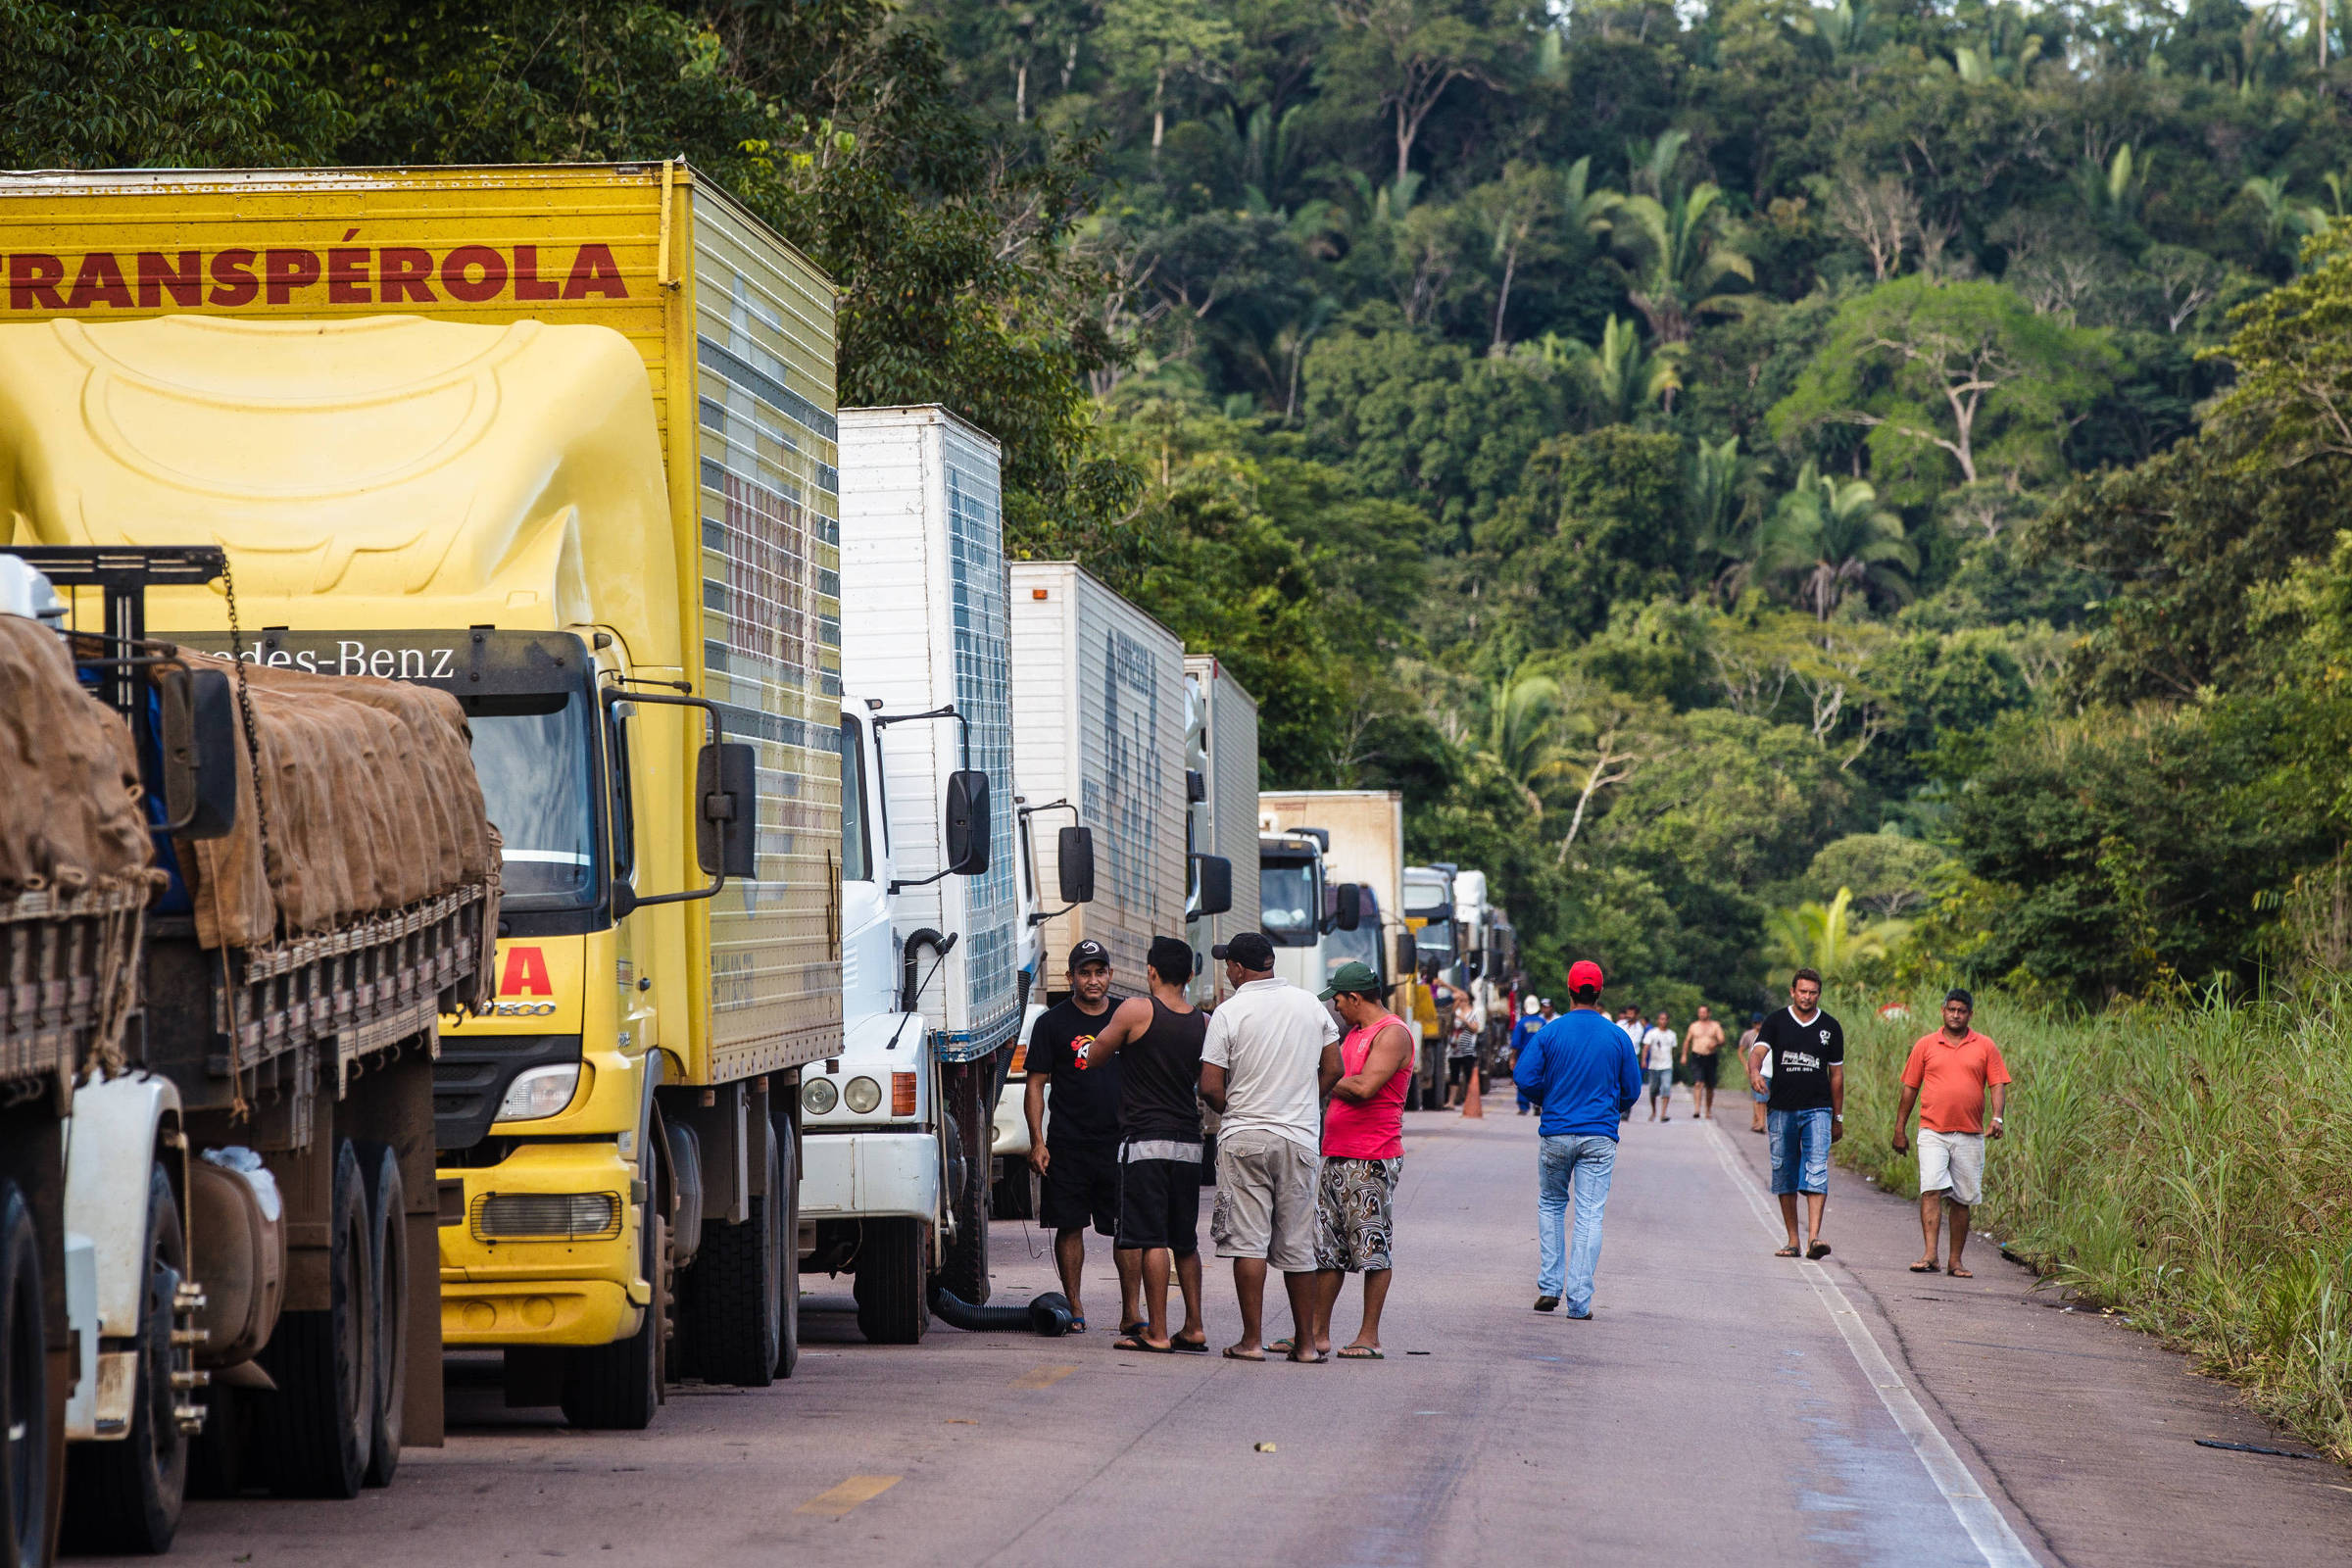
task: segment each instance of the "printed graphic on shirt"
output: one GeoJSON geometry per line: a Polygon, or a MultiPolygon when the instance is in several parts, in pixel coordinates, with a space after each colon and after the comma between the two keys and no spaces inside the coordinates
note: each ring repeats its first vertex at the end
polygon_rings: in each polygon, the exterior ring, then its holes
{"type": "Polygon", "coordinates": [[[1096,1040],[1096,1035],[1089,1033],[1076,1036],[1071,1041],[1068,1048],[1076,1069],[1083,1072],[1091,1065],[1091,1049],[1096,1040]]]}

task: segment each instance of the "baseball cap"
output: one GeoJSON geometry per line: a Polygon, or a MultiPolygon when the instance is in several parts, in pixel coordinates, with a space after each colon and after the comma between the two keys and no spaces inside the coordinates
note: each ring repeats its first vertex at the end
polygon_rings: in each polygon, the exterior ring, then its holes
{"type": "Polygon", "coordinates": [[[1343,992],[1363,995],[1377,996],[1381,989],[1378,976],[1369,966],[1359,961],[1349,961],[1342,965],[1331,974],[1329,984],[1318,996],[1327,1003],[1343,992]]]}
{"type": "Polygon", "coordinates": [[[1570,966],[1567,977],[1567,984],[1572,994],[1589,990],[1596,992],[1604,986],[1604,978],[1600,965],[1591,960],[1579,960],[1570,966]]]}
{"type": "Polygon", "coordinates": [[[1529,1014],[1539,1012],[1541,1005],[1541,999],[1531,996],[1525,999],[1523,1005],[1523,1012],[1529,1014]]]}
{"type": "Polygon", "coordinates": [[[1271,942],[1259,931],[1244,931],[1227,942],[1214,945],[1210,955],[1217,959],[1238,962],[1245,970],[1259,971],[1272,969],[1274,962],[1274,951],[1271,942]]]}
{"type": "Polygon", "coordinates": [[[1088,939],[1075,944],[1069,954],[1068,968],[1073,973],[1085,964],[1091,962],[1101,962],[1107,966],[1111,962],[1107,950],[1100,941],[1088,939]]]}

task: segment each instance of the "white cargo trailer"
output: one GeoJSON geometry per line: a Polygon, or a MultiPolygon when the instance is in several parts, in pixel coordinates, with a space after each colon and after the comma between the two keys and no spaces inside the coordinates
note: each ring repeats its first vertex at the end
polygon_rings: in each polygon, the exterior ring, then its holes
{"type": "Polygon", "coordinates": [[[1222,966],[1210,959],[1210,948],[1242,931],[1257,929],[1260,915],[1257,858],[1258,714],[1256,702],[1219,657],[1195,654],[1185,659],[1188,822],[1188,933],[1196,953],[1195,1003],[1211,1007],[1229,992],[1222,966]],[[1225,908],[1213,911],[1203,896],[1217,879],[1230,885],[1225,908]],[[1204,878],[1205,857],[1224,861],[1221,877],[1204,878]]]}
{"type": "Polygon", "coordinates": [[[1183,932],[1186,889],[1183,650],[1177,635],[1071,562],[1014,562],[1010,567],[1015,772],[1038,869],[1046,986],[1054,993],[1065,989],[1064,961],[1069,946],[1084,938],[1102,942],[1110,956],[1117,988],[1131,995],[1143,991],[1146,956],[1152,937],[1183,932]],[[1056,900],[1058,830],[1075,824],[1093,829],[1095,874],[1092,903],[1070,908],[1056,900]]]}

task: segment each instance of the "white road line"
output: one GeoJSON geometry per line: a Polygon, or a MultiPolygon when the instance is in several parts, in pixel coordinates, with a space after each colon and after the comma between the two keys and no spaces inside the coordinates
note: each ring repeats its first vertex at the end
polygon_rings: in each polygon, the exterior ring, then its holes
{"type": "MultiPolygon", "coordinates": [[[[1872,1383],[1887,1412],[1906,1437],[1926,1472],[1990,1568],[2037,1568],[2037,1560],[2026,1546],[1918,1401],[1836,1280],[1817,1262],[1799,1259],[1797,1265],[1830,1315],[1865,1377],[1872,1383]]],[[[1786,1230],[1761,1184],[1734,1153],[1727,1136],[1715,1122],[1705,1123],[1714,1151],[1769,1236],[1783,1240],[1786,1230]]]]}

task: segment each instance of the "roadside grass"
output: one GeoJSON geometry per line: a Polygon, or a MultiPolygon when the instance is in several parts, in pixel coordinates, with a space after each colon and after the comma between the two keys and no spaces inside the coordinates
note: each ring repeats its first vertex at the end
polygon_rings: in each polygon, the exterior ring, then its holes
{"type": "MultiPolygon", "coordinates": [[[[2255,1404],[2341,1462],[2352,1463],[2352,1037],[2341,1021],[2352,986],[2296,1002],[2140,1006],[2091,1018],[2058,1019],[1980,994],[1976,1025],[1998,1044],[2013,1075],[2004,1138],[1992,1147],[1975,1228],[2051,1280],[2191,1355],[2200,1370],[2244,1385],[2255,1404]]],[[[1917,1198],[1917,1159],[1889,1148],[1902,1065],[1912,1042],[1937,1024],[1940,992],[1908,998],[1909,1018],[1890,1023],[1857,993],[1832,1003],[1847,1029],[1845,1136],[1838,1157],[1897,1195],[1917,1198]]]]}

